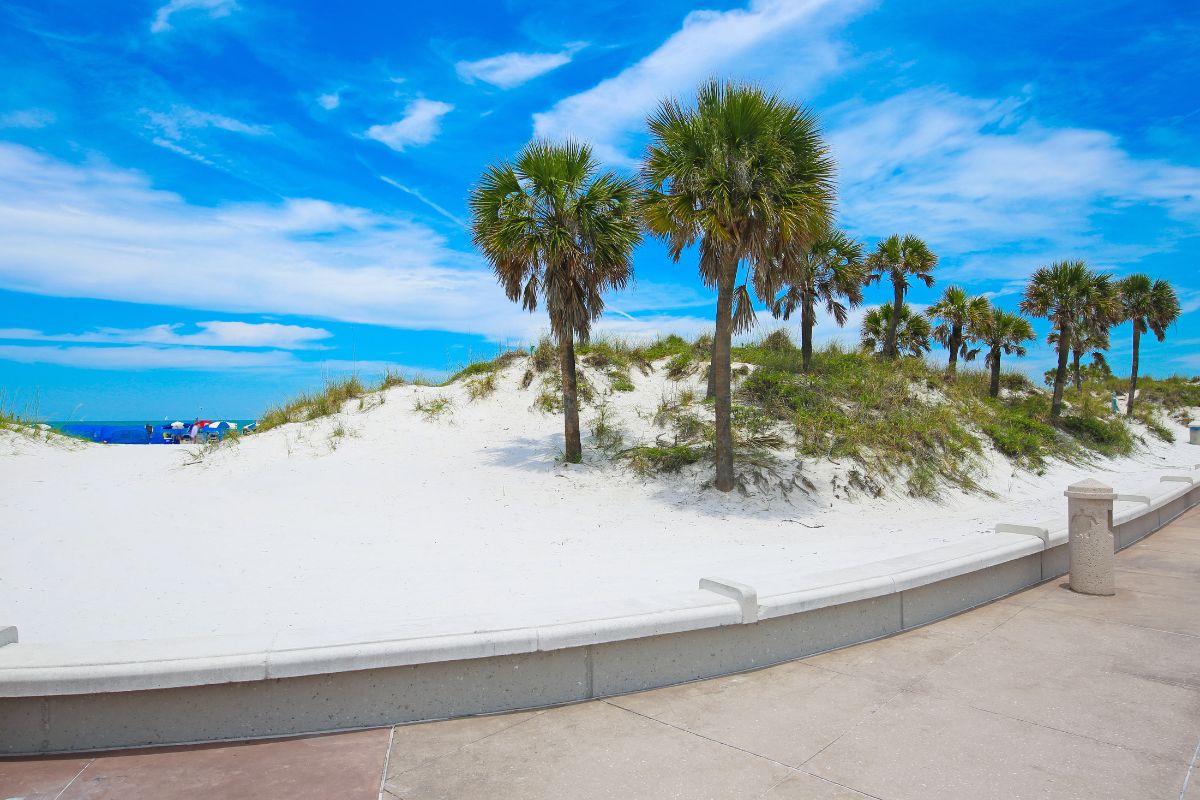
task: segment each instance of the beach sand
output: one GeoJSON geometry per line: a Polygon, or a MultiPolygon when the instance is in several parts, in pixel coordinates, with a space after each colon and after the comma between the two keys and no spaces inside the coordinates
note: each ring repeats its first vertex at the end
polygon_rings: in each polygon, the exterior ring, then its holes
{"type": "MultiPolygon", "coordinates": [[[[424,631],[493,629],[608,616],[695,588],[700,577],[715,575],[749,583],[784,572],[813,573],[909,553],[990,533],[997,521],[1031,521],[1065,513],[1064,487],[1083,476],[1095,476],[1126,492],[1158,482],[1159,475],[1200,463],[1200,448],[1186,444],[1186,429],[1172,422],[1178,442],[1168,445],[1151,438],[1138,455],[1087,466],[1056,464],[1040,476],[1018,471],[994,453],[982,482],[997,498],[948,491],[939,504],[898,495],[846,498],[830,486],[849,466],[806,461],[803,472],[817,491],[726,496],[700,486],[707,469],[645,480],[591,452],[580,466],[560,464],[562,418],[531,409],[538,388],[518,389],[523,365],[500,372],[494,395],[471,403],[462,384],[441,388],[403,386],[347,404],[344,414],[256,434],[192,460],[197,448],[93,445],[52,446],[8,436],[0,447],[0,625],[18,625],[22,642],[53,643],[354,629],[424,631]],[[451,412],[431,421],[413,409],[415,398],[452,398],[451,412]]],[[[700,381],[668,382],[659,369],[649,377],[634,372],[636,391],[609,395],[610,415],[626,428],[627,441],[652,441],[656,431],[647,417],[660,398],[700,381]]],[[[596,412],[590,406],[582,414],[585,432],[596,412]]]]}

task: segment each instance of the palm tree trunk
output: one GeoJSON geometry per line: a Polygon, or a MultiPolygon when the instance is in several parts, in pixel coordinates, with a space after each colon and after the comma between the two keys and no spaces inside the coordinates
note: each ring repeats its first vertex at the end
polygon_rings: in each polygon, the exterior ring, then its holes
{"type": "Polygon", "coordinates": [[[1000,370],[1001,352],[999,348],[993,348],[990,355],[991,367],[991,376],[989,390],[989,395],[994,398],[998,397],[1000,385],[1000,370]]]}
{"type": "Polygon", "coordinates": [[[958,353],[961,346],[962,331],[961,327],[957,325],[953,325],[951,329],[951,335],[949,341],[949,358],[947,370],[949,376],[953,377],[956,373],[958,353]]]}
{"type": "Polygon", "coordinates": [[[1082,393],[1082,381],[1080,363],[1082,353],[1078,350],[1072,350],[1072,367],[1074,384],[1077,392],[1082,393]]]}
{"type": "Polygon", "coordinates": [[[1054,382],[1051,413],[1051,418],[1056,420],[1061,414],[1068,367],[1070,331],[1065,327],[1060,329],[1057,346],[1058,350],[1058,359],[1054,382]]]}
{"type": "Polygon", "coordinates": [[[1130,385],[1127,400],[1127,408],[1126,412],[1127,416],[1132,416],[1134,407],[1135,396],[1137,387],[1137,382],[1139,363],[1140,337],[1140,331],[1138,325],[1138,320],[1134,320],[1132,359],[1130,385]]]}
{"type": "Polygon", "coordinates": [[[578,402],[576,366],[573,336],[562,336],[560,340],[560,350],[564,413],[565,461],[578,464],[582,459],[582,453],[578,402]]]}
{"type": "Polygon", "coordinates": [[[813,297],[805,295],[802,302],[801,321],[802,372],[806,373],[810,371],[813,348],[812,335],[813,335],[814,319],[813,297]]]}
{"type": "Polygon", "coordinates": [[[904,290],[893,277],[894,291],[894,302],[885,340],[884,355],[889,358],[896,358],[898,354],[896,343],[898,325],[900,310],[903,304],[904,290]]]}
{"type": "Polygon", "coordinates": [[[731,357],[732,311],[736,262],[723,269],[718,281],[718,291],[715,334],[713,344],[712,374],[715,392],[715,474],[714,487],[721,491],[731,491],[734,485],[733,450],[731,419],[732,400],[731,395],[731,357]]]}

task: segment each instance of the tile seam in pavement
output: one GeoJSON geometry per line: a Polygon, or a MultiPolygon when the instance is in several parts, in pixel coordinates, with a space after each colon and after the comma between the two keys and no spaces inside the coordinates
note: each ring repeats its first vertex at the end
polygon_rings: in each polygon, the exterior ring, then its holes
{"type": "Polygon", "coordinates": [[[869,793],[865,791],[803,769],[793,767],[794,771],[817,779],[830,784],[843,788],[874,800],[885,800],[881,796],[869,793]]]}
{"type": "Polygon", "coordinates": [[[863,715],[838,736],[821,748],[811,756],[803,761],[796,769],[807,772],[809,771],[802,768],[872,717],[882,708],[890,703],[906,691],[901,689],[863,715]]]}
{"type": "Polygon", "coordinates": [[[1157,545],[1149,544],[1144,544],[1142,548],[1156,552],[1180,556],[1187,558],[1195,558],[1195,553],[1183,552],[1171,549],[1170,543],[1157,545]]]}
{"type": "Polygon", "coordinates": [[[379,784],[378,800],[383,800],[384,796],[388,770],[393,745],[395,737],[396,726],[392,725],[389,731],[389,737],[384,757],[379,784]]]}
{"type": "Polygon", "coordinates": [[[55,796],[54,800],[59,800],[84,771],[95,762],[95,758],[90,758],[80,769],[55,796]]]}
{"type": "Polygon", "coordinates": [[[1200,759],[1200,741],[1198,741],[1197,746],[1193,754],[1192,759],[1185,774],[1183,783],[1178,800],[1185,800],[1190,780],[1194,772],[1197,760],[1200,759]]]}
{"type": "Polygon", "coordinates": [[[621,711],[632,714],[641,718],[664,726],[685,734],[693,736],[756,758],[764,760],[793,771],[797,770],[797,767],[756,752],[712,737],[658,718],[614,704],[606,699],[598,701],[621,711]]]}
{"type": "Polygon", "coordinates": [[[810,772],[798,766],[794,766],[762,754],[703,734],[613,703],[608,699],[598,700],[618,710],[626,712],[685,734],[693,736],[756,758],[764,760],[782,767],[789,771],[789,775],[783,779],[767,788],[760,796],[761,797],[789,779],[796,773],[801,773],[855,792],[876,800],[884,800],[877,796],[810,772]]]}
{"type": "Polygon", "coordinates": [[[1184,761],[1116,743],[1110,741],[1045,724],[1017,716],[980,707],[970,703],[964,703],[949,696],[938,694],[941,699],[954,703],[988,714],[1002,718],[1027,724],[1073,737],[1112,747],[1162,761],[1166,763],[1187,764],[1184,761]]]}
{"type": "MultiPolygon", "coordinates": [[[[1192,639],[1200,639],[1200,635],[1170,630],[1127,622],[1075,612],[1067,608],[1031,606],[1041,611],[1066,614],[1073,617],[1092,620],[1100,623],[1144,630],[1192,639]]],[[[1122,589],[1118,587],[1120,591],[1133,591],[1126,589],[1122,589]]]]}
{"type": "Polygon", "coordinates": [[[832,785],[845,789],[863,797],[873,800],[884,800],[884,798],[816,774],[808,771],[793,767],[788,767],[791,773],[758,795],[759,798],[765,797],[770,793],[787,781],[792,779],[798,774],[804,775],[832,785]]]}
{"type": "MultiPolygon", "coordinates": [[[[564,706],[556,706],[545,709],[537,710],[528,717],[485,735],[462,744],[452,750],[429,758],[397,773],[397,775],[402,775],[442,759],[453,755],[472,745],[510,730],[537,718],[547,711],[562,707],[564,706]]],[[[429,723],[427,722],[416,722],[401,726],[393,726],[393,731],[399,727],[413,727],[429,723]]],[[[457,719],[469,719],[473,717],[461,717],[440,721],[447,722],[457,719]]],[[[503,714],[493,714],[489,715],[477,715],[477,717],[498,716],[503,716],[503,714]]],[[[390,761],[391,746],[389,746],[389,759],[390,761]]],[[[387,781],[387,777],[385,772],[384,785],[387,781]]],[[[388,789],[388,794],[395,794],[388,789]]]]}

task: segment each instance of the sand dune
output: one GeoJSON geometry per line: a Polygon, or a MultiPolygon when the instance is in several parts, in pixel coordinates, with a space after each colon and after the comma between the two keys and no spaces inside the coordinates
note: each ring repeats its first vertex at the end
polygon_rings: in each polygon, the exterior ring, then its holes
{"type": "MultiPolygon", "coordinates": [[[[369,626],[374,629],[500,628],[611,615],[693,588],[701,576],[714,574],[751,582],[784,572],[818,572],[891,557],[991,533],[997,520],[1035,520],[1064,510],[1063,487],[1084,475],[1097,475],[1126,491],[1155,481],[1164,470],[1192,467],[1200,458],[1179,425],[1173,446],[1151,439],[1140,454],[1087,467],[1056,464],[1040,477],[1017,471],[993,453],[983,482],[998,498],[949,491],[940,504],[891,493],[879,498],[845,495],[843,465],[809,461],[799,467],[815,489],[785,497],[776,492],[725,495],[702,488],[708,470],[699,466],[674,476],[643,479],[591,450],[581,465],[560,464],[561,417],[531,409],[538,388],[519,389],[522,365],[498,372],[494,395],[471,402],[463,382],[444,388],[401,386],[347,404],[342,414],[306,423],[286,425],[194,457],[197,447],[55,446],[8,439],[0,450],[0,549],[0,624],[18,624],[23,641],[41,643],[267,633],[369,626]],[[415,401],[448,397],[450,409],[435,420],[414,410],[415,401]]],[[[698,377],[673,383],[659,369],[647,377],[634,371],[635,391],[607,395],[608,412],[631,440],[652,441],[656,431],[647,412],[663,397],[690,385],[702,391],[698,377]]],[[[597,410],[583,411],[585,432],[597,410]]]]}

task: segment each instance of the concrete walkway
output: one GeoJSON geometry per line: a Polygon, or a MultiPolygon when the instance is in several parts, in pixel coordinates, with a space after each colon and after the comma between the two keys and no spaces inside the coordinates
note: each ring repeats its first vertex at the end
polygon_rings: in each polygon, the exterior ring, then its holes
{"type": "Polygon", "coordinates": [[[1118,555],[1117,595],[1108,599],[1075,595],[1058,580],[919,630],[760,671],[555,709],[277,741],[135,751],[97,756],[0,760],[0,798],[66,800],[208,798],[389,798],[586,799],[593,798],[768,798],[772,800],[1094,798],[1098,800],[1200,800],[1200,511],[1198,507],[1151,538],[1118,555]]]}

